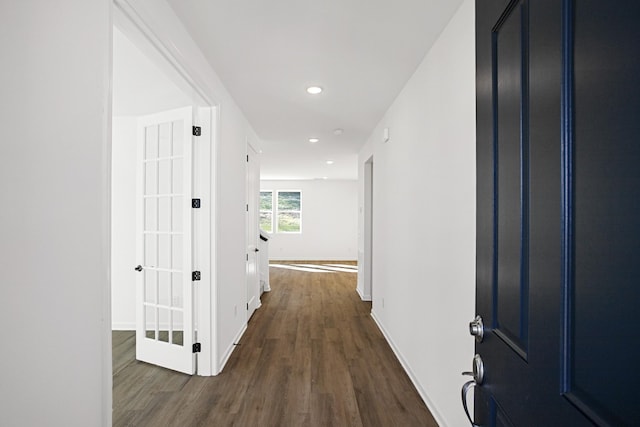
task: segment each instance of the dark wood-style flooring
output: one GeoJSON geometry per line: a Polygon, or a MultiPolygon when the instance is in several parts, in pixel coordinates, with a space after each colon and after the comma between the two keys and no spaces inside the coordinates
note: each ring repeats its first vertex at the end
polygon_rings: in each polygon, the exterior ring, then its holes
{"type": "Polygon", "coordinates": [[[221,374],[215,377],[188,376],[135,360],[135,337],[133,332],[113,332],[113,425],[118,426],[258,426],[262,427],[311,426],[429,426],[438,426],[370,316],[370,304],[361,301],[355,291],[356,274],[348,272],[307,272],[271,267],[270,278],[272,291],[262,295],[262,307],[258,309],[248,324],[248,328],[221,374]]]}

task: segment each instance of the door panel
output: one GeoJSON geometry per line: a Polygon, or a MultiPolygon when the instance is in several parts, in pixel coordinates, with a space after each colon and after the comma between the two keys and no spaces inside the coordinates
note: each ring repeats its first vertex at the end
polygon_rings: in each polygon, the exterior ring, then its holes
{"type": "Polygon", "coordinates": [[[246,265],[247,295],[247,320],[251,317],[255,310],[261,306],[260,296],[260,280],[258,268],[258,264],[259,212],[259,203],[258,205],[260,191],[259,170],[259,164],[257,152],[247,143],[247,174],[246,193],[247,206],[246,219],[247,241],[247,261],[246,265]]]}
{"type": "Polygon", "coordinates": [[[194,340],[193,311],[193,294],[191,272],[192,242],[191,207],[192,166],[192,137],[191,133],[193,109],[189,107],[139,118],[138,157],[137,247],[138,269],[136,310],[137,314],[136,359],[190,374],[195,373],[195,358],[191,348],[194,340]]]}
{"type": "Polygon", "coordinates": [[[497,427],[514,427],[514,426],[509,419],[505,412],[493,401],[492,408],[493,406],[493,418],[495,421],[491,424],[497,427]]]}
{"type": "Polygon", "coordinates": [[[483,425],[552,426],[623,426],[640,425],[634,386],[638,379],[633,362],[640,359],[633,314],[640,297],[640,270],[636,267],[640,245],[640,221],[636,220],[640,201],[640,119],[640,86],[635,82],[640,74],[639,30],[640,6],[635,2],[564,1],[484,0],[476,2],[477,85],[477,309],[487,327],[483,341],[476,344],[476,352],[484,359],[485,376],[483,384],[476,388],[476,423],[483,425]]]}
{"type": "Polygon", "coordinates": [[[494,88],[495,94],[497,151],[496,155],[497,175],[496,196],[498,208],[496,221],[497,229],[497,243],[496,250],[497,264],[493,330],[525,359],[528,333],[528,278],[527,274],[528,228],[528,178],[527,169],[528,161],[526,115],[526,31],[527,9],[523,3],[516,3],[514,7],[507,11],[495,27],[493,38],[494,88]]]}
{"type": "Polygon", "coordinates": [[[637,218],[640,205],[640,151],[639,136],[640,86],[635,82],[640,72],[637,42],[640,38],[637,20],[640,15],[640,6],[635,2],[621,2],[621,7],[609,7],[599,1],[581,1],[574,4],[572,24],[574,73],[569,83],[573,88],[573,97],[570,101],[573,113],[573,139],[567,141],[566,167],[572,179],[567,189],[568,209],[565,226],[572,233],[566,235],[567,254],[565,261],[567,274],[565,286],[571,296],[567,310],[567,335],[566,391],[569,398],[593,418],[614,425],[639,425],[638,400],[631,391],[639,375],[630,375],[625,367],[633,367],[638,359],[637,345],[629,340],[636,335],[634,301],[640,301],[638,263],[640,224],[637,218]]]}

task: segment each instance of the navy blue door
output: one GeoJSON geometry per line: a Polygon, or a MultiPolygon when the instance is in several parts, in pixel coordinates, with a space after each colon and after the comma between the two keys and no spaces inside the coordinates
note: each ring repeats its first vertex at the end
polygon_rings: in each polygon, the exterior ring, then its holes
{"type": "Polygon", "coordinates": [[[484,319],[485,335],[475,348],[483,361],[485,376],[475,393],[475,423],[485,426],[640,426],[640,321],[640,212],[640,4],[634,0],[610,2],[599,0],[476,0],[477,107],[477,312],[484,319]]]}

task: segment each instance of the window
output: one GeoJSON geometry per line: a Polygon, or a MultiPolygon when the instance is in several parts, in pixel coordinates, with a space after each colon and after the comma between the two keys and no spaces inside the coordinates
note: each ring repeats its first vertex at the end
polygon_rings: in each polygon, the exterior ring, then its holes
{"type": "Polygon", "coordinates": [[[277,191],[265,190],[260,191],[260,228],[266,232],[289,233],[301,233],[301,192],[297,190],[277,191]]]}
{"type": "Polygon", "coordinates": [[[277,191],[277,232],[284,233],[301,233],[301,191],[277,191]]]}
{"type": "Polygon", "coordinates": [[[273,231],[273,191],[260,191],[260,216],[259,225],[262,230],[269,233],[273,231]]]}

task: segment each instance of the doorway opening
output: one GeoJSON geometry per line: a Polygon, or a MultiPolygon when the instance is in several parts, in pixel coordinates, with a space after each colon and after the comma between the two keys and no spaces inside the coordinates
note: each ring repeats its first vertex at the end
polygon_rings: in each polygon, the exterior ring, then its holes
{"type": "MultiPolygon", "coordinates": [[[[158,348],[147,361],[172,369],[199,375],[214,375],[215,347],[212,295],[212,230],[213,216],[212,171],[217,110],[191,81],[175,61],[122,4],[114,3],[111,201],[111,298],[112,332],[120,338],[149,342],[158,348]],[[192,205],[192,199],[199,199],[199,209],[192,205]],[[176,350],[187,366],[178,362],[176,350]],[[150,118],[159,119],[157,123],[151,125],[150,118]],[[201,351],[194,355],[196,343],[201,351]],[[178,111],[185,117],[174,117],[178,111]],[[156,132],[153,144],[150,136],[156,132]]],[[[113,374],[120,368],[114,365],[113,374]]]]}

